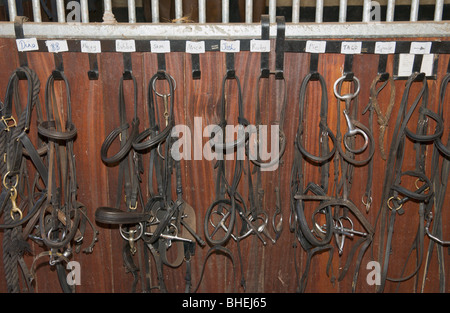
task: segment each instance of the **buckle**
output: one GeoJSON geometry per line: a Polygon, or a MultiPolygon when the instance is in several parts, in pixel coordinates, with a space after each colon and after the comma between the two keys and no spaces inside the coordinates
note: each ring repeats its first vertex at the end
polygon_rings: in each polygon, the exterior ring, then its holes
{"type": "Polygon", "coordinates": [[[4,124],[6,128],[6,131],[10,131],[11,126],[12,127],[16,127],[17,125],[16,121],[13,116],[9,117],[5,117],[3,116],[2,115],[1,120],[4,124]]]}

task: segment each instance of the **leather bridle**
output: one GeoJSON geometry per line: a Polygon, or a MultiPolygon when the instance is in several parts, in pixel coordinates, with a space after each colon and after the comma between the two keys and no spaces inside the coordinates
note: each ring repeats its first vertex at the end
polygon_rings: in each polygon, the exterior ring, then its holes
{"type": "Polygon", "coordinates": [[[424,73],[415,73],[411,75],[406,83],[396,122],[387,162],[380,212],[376,220],[380,222],[380,241],[379,260],[382,265],[381,284],[377,289],[379,293],[383,291],[387,280],[398,283],[408,280],[417,274],[422,264],[424,250],[425,220],[432,208],[434,189],[432,183],[425,173],[425,148],[443,135],[443,122],[441,117],[427,108],[428,100],[428,85],[424,73]],[[409,199],[419,203],[419,223],[415,239],[410,249],[405,265],[399,277],[388,276],[388,270],[392,246],[396,216],[404,214],[409,199]],[[403,171],[403,164],[406,138],[410,139],[414,144],[416,152],[416,169],[403,171]],[[411,131],[407,125],[420,102],[419,119],[416,132],[411,131]],[[404,273],[409,257],[415,249],[417,258],[415,269],[406,276],[404,273]],[[417,81],[422,87],[408,108],[410,88],[417,81]],[[416,190],[411,190],[401,185],[406,176],[416,178],[416,190]],[[435,132],[431,134],[427,133],[428,117],[436,122],[435,132]],[[422,186],[417,186],[417,181],[423,181],[422,186]],[[386,235],[386,243],[384,244],[386,235]]]}
{"type": "Polygon", "coordinates": [[[353,245],[346,262],[338,278],[339,281],[343,279],[350,267],[355,254],[359,251],[356,261],[352,284],[354,292],[362,259],[367,249],[371,243],[374,232],[373,228],[366,218],[349,198],[351,174],[350,166],[361,166],[367,164],[373,156],[374,151],[372,135],[368,128],[356,119],[356,110],[350,110],[351,102],[359,94],[359,81],[353,76],[356,86],[356,92],[347,94],[341,95],[341,87],[346,76],[339,78],[334,85],[334,91],[338,100],[337,111],[340,115],[340,100],[345,101],[344,115],[348,126],[348,131],[342,136],[340,128],[340,120],[338,115],[337,133],[335,137],[327,122],[328,104],[326,81],[321,74],[316,72],[310,72],[304,79],[300,88],[299,105],[299,124],[296,135],[294,161],[291,174],[291,231],[295,233],[297,239],[307,253],[306,265],[302,276],[298,283],[298,291],[305,292],[311,260],[316,253],[329,250],[329,258],[327,268],[327,274],[329,275],[334,248],[331,242],[334,237],[340,254],[343,252],[345,236],[351,236],[358,235],[362,237],[353,245]],[[305,120],[305,107],[307,86],[313,80],[318,80],[322,91],[320,109],[320,119],[319,156],[308,152],[303,143],[305,130],[303,124],[305,120]],[[321,175],[320,184],[313,182],[304,183],[304,174],[303,169],[306,162],[319,166],[321,175]],[[329,177],[330,163],[334,159],[334,196],[329,194],[329,177]],[[310,201],[318,201],[319,205],[314,209],[309,223],[305,211],[306,203],[310,201]],[[357,150],[354,146],[354,135],[363,135],[365,141],[363,146],[357,150]],[[364,231],[356,231],[353,227],[352,215],[363,225],[364,231]],[[357,161],[354,156],[363,152],[369,147],[368,157],[357,161]],[[319,225],[316,216],[321,214],[325,215],[325,225],[319,225]],[[344,221],[351,224],[351,228],[345,228],[344,221]],[[345,150],[340,146],[343,139],[345,150]],[[329,145],[330,139],[333,146],[331,150],[329,145]]]}
{"type": "Polygon", "coordinates": [[[14,71],[10,78],[6,92],[5,105],[2,109],[1,140],[1,148],[4,159],[2,166],[3,189],[0,197],[6,223],[0,226],[4,231],[4,245],[16,251],[4,249],[5,272],[9,292],[19,292],[19,284],[17,266],[21,268],[25,283],[29,291],[34,291],[33,282],[35,278],[35,265],[37,260],[45,256],[50,256],[50,265],[55,265],[62,290],[66,292],[74,292],[74,286],[69,286],[66,279],[66,270],[61,261],[67,261],[74,252],[79,253],[83,241],[86,220],[94,230],[92,242],[82,252],[91,253],[99,234],[87,217],[85,207],[77,199],[77,187],[73,144],[77,131],[71,120],[70,90],[68,81],[62,71],[54,71],[47,80],[45,98],[47,121],[43,120],[42,110],[39,101],[40,82],[35,72],[26,66],[22,66],[14,71]],[[59,118],[59,113],[54,90],[54,78],[64,81],[66,89],[67,119],[64,125],[59,118]],[[23,259],[23,253],[29,250],[28,238],[35,240],[47,249],[35,257],[29,270],[23,259]],[[27,106],[22,108],[18,89],[19,79],[25,79],[28,85],[27,106]],[[28,135],[34,132],[39,135],[37,150],[28,135]],[[31,124],[32,111],[36,108],[37,115],[37,131],[31,124]],[[34,178],[30,177],[29,159],[35,170],[34,178]],[[13,115],[13,102],[15,107],[16,118],[13,115]]]}
{"type": "Polygon", "coordinates": [[[155,288],[163,292],[168,291],[164,281],[163,265],[175,268],[186,262],[186,284],[185,289],[188,293],[191,288],[191,258],[195,253],[196,242],[204,246],[203,240],[196,234],[195,217],[195,210],[182,198],[182,182],[180,161],[174,159],[171,149],[174,141],[171,133],[175,123],[174,115],[175,109],[174,95],[175,89],[175,80],[164,71],[158,71],[149,81],[147,96],[149,128],[139,133],[139,119],[137,113],[137,86],[135,78],[131,75],[134,86],[135,111],[130,135],[126,131],[129,127],[126,121],[122,78],[119,87],[119,108],[121,125],[107,136],[102,148],[102,160],[112,163],[121,162],[124,180],[119,176],[119,188],[124,188],[127,207],[127,211],[123,211],[118,207],[99,207],[96,212],[96,221],[103,223],[119,225],[119,231],[125,241],[122,251],[125,266],[133,276],[132,291],[135,293],[140,271],[142,289],[148,292],[155,288]],[[148,172],[148,198],[146,201],[140,189],[140,174],[144,172],[142,155],[150,153],[148,172]],[[121,147],[118,153],[111,157],[106,157],[107,151],[112,142],[121,133],[121,147]],[[156,286],[152,286],[150,276],[150,263],[149,252],[153,258],[156,265],[158,282],[156,286]],[[166,81],[169,88],[169,94],[161,94],[156,91],[156,84],[158,80],[166,81]],[[164,109],[163,120],[161,123],[158,105],[158,97],[162,97],[164,109]],[[176,247],[176,260],[169,260],[167,250],[174,246],[176,247]],[[133,257],[137,251],[140,261],[143,255],[145,261],[136,266],[133,257]],[[172,174],[175,170],[175,187],[173,189],[172,174]],[[176,194],[176,199],[173,199],[173,190],[176,194]],[[154,187],[154,177],[157,183],[154,187]],[[142,204],[140,210],[138,203],[142,204]]]}

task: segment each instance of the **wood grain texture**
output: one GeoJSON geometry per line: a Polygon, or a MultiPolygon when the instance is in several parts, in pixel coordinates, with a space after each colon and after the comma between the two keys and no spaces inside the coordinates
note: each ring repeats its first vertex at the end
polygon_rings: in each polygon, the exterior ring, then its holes
{"type": "MultiPolygon", "coordinates": [[[[290,178],[295,146],[294,141],[299,121],[299,91],[302,80],[309,71],[309,54],[287,53],[285,57],[285,75],[287,86],[287,104],[284,130],[288,144],[278,171],[261,173],[264,195],[262,209],[269,214],[269,233],[274,236],[270,221],[275,211],[275,188],[279,170],[282,182],[281,195],[283,222],[283,232],[274,246],[269,241],[265,247],[255,235],[241,241],[242,269],[239,261],[237,244],[232,239],[227,245],[234,255],[234,267],[229,258],[222,254],[213,254],[206,262],[204,275],[197,292],[243,292],[240,281],[245,278],[247,292],[297,292],[297,283],[305,269],[307,255],[289,228],[290,206],[290,178]]],[[[119,125],[118,106],[118,84],[123,71],[123,56],[118,53],[103,53],[99,55],[99,81],[89,81],[87,75],[89,67],[88,56],[81,53],[63,53],[64,67],[71,86],[73,121],[79,131],[74,146],[77,167],[78,199],[87,207],[89,219],[94,220],[95,209],[100,206],[114,206],[117,198],[118,167],[106,166],[100,159],[100,148],[107,134],[119,125]]],[[[203,226],[206,211],[215,198],[215,162],[204,159],[197,149],[202,149],[209,139],[203,132],[204,126],[219,123],[222,80],[226,71],[224,54],[217,52],[207,52],[200,55],[201,79],[193,80],[191,74],[191,58],[189,54],[173,53],[166,55],[166,69],[176,79],[175,102],[175,119],[177,125],[185,125],[191,130],[182,136],[190,136],[191,160],[182,160],[183,199],[195,209],[197,231],[204,239],[203,226]],[[200,120],[202,129],[194,130],[194,124],[200,120]]],[[[73,259],[80,262],[82,271],[82,284],[76,288],[81,292],[130,292],[133,276],[125,271],[122,258],[123,239],[119,235],[118,228],[95,223],[101,234],[92,254],[75,254],[73,259]]],[[[235,55],[236,73],[242,84],[244,115],[251,123],[255,122],[256,96],[261,98],[261,118],[264,124],[273,124],[278,118],[284,86],[272,77],[265,82],[259,96],[256,91],[260,69],[260,54],[244,51],[235,55]]],[[[315,255],[312,260],[306,292],[351,292],[354,261],[343,281],[337,281],[355,239],[347,238],[344,253],[340,257],[335,247],[330,275],[325,272],[329,256],[327,251],[315,255]]],[[[376,146],[374,157],[373,203],[368,213],[361,202],[367,177],[367,167],[355,168],[350,197],[371,224],[376,225],[386,164],[376,146]]],[[[401,272],[418,225],[417,205],[408,203],[407,213],[397,219],[389,275],[396,276],[401,272]]],[[[132,53],[133,72],[138,82],[138,95],[137,114],[140,120],[140,132],[148,127],[147,93],[149,80],[158,70],[157,55],[150,53],[132,53]]],[[[338,112],[332,84],[342,75],[344,56],[336,54],[320,55],[319,70],[326,80],[328,100],[328,125],[335,133],[338,119],[343,133],[347,130],[342,110],[338,112]]],[[[361,82],[358,109],[358,118],[367,126],[369,122],[368,115],[361,111],[367,106],[371,81],[376,75],[378,60],[377,55],[357,55],[354,60],[354,72],[361,82]]],[[[311,82],[307,91],[307,116],[303,122],[306,129],[305,147],[313,153],[318,154],[320,92],[318,82],[311,82]]],[[[14,40],[0,39],[0,45],[2,74],[0,78],[0,99],[3,99],[10,73],[19,65],[14,40]]],[[[40,101],[43,106],[45,83],[54,66],[53,56],[47,53],[29,53],[29,66],[36,71],[41,81],[40,101]]],[[[61,292],[56,273],[43,258],[37,269],[37,292],[61,292]]],[[[366,284],[367,262],[376,260],[379,243],[377,233],[373,245],[364,255],[356,288],[356,292],[375,292],[375,288],[366,284]]],[[[164,275],[169,292],[183,292],[186,265],[182,264],[178,269],[164,268],[164,275]]],[[[436,112],[440,81],[446,72],[449,56],[440,54],[437,81],[428,81],[430,91],[429,108],[436,112]]],[[[237,124],[237,90],[235,82],[229,80],[226,85],[227,123],[237,124]]],[[[209,247],[198,247],[192,259],[192,284],[197,286],[209,247]]],[[[405,84],[405,80],[397,80],[395,105],[386,134],[385,148],[390,146],[395,121],[405,84]]],[[[434,249],[424,292],[439,292],[437,257],[434,249]]],[[[412,292],[416,281],[412,279],[398,286],[388,281],[385,292],[412,292]]],[[[134,112],[132,100],[133,90],[130,81],[125,81],[127,119],[130,123],[134,112]]],[[[320,174],[316,165],[307,163],[304,168],[305,180],[319,182],[320,174]]],[[[407,142],[404,169],[415,167],[413,144],[407,142]]],[[[142,188],[145,200],[148,194],[147,178],[149,157],[147,153],[143,157],[145,173],[142,177],[142,188]]],[[[237,189],[248,203],[247,168],[237,189]]],[[[443,208],[444,240],[450,238],[449,212],[443,208]]],[[[444,111],[445,127],[443,139],[448,139],[450,112],[447,105],[444,111]]],[[[384,112],[390,95],[388,91],[383,91],[378,99],[384,112]]],[[[227,177],[231,177],[234,166],[233,161],[226,161],[227,177]]],[[[334,191],[333,164],[331,164],[329,195],[334,191]]],[[[431,170],[430,165],[432,146],[427,149],[427,175],[431,170]]],[[[374,117],[374,138],[377,146],[379,130],[374,117]]],[[[446,271],[446,291],[450,293],[450,274],[446,271]]],[[[151,283],[157,284],[155,267],[151,271],[151,283]]],[[[393,57],[389,55],[387,71],[392,71],[393,57]]],[[[270,64],[273,69],[276,53],[270,52],[270,64]]],[[[65,91],[58,84],[57,93],[61,100],[65,91]]],[[[405,273],[414,269],[414,260],[410,260],[405,273]]],[[[86,241],[90,240],[93,231],[87,226],[86,241]]],[[[416,113],[408,126],[412,129],[417,121],[416,113]]],[[[6,283],[1,279],[0,292],[6,292],[6,283]]],[[[417,94],[421,86],[411,88],[411,95],[417,94]]],[[[42,249],[33,245],[33,254],[38,254],[42,249]]],[[[444,248],[445,263],[450,262],[450,257],[444,248]]],[[[423,266],[419,272],[418,281],[422,284],[423,266]]],[[[307,212],[314,211],[314,205],[307,205],[307,212]]],[[[158,88],[166,88],[163,82],[158,82],[158,88]]],[[[25,258],[30,265],[34,255],[25,258]]],[[[112,147],[112,152],[119,146],[116,142],[112,147]]],[[[141,291],[143,286],[139,283],[136,291],[141,291]]],[[[355,221],[355,228],[360,230],[361,226],[355,221]]],[[[425,237],[425,249],[430,240],[425,237]]],[[[5,275],[0,265],[0,276],[5,275]]],[[[450,203],[448,194],[444,203],[450,203]]]]}

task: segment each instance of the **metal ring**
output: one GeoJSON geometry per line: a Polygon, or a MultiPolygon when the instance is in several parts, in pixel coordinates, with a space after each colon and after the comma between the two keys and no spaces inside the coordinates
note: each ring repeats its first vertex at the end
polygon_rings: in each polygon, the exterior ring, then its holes
{"type": "Polygon", "coordinates": [[[61,239],[59,240],[54,240],[50,239],[50,236],[53,231],[53,227],[51,227],[48,232],[47,235],[47,240],[49,240],[49,241],[57,243],[58,242],[64,241],[64,240],[66,236],[66,231],[65,229],[62,233],[61,239]]]}
{"type": "Polygon", "coordinates": [[[127,232],[123,230],[122,225],[119,226],[119,231],[122,238],[128,241],[136,241],[141,238],[142,235],[144,231],[144,228],[142,223],[141,221],[138,225],[140,229],[140,231],[139,235],[135,238],[126,237],[124,234],[133,234],[137,232],[137,230],[135,230],[127,232]]]}
{"type": "Polygon", "coordinates": [[[345,146],[347,150],[354,154],[359,154],[363,152],[367,149],[369,143],[369,139],[367,134],[361,129],[357,128],[353,128],[352,130],[347,131],[344,135],[344,146],[345,146]],[[346,138],[350,137],[351,136],[357,136],[355,135],[360,134],[362,135],[364,139],[364,143],[362,147],[358,149],[354,149],[348,145],[346,138]]]}
{"type": "Polygon", "coordinates": [[[10,172],[9,170],[4,176],[3,179],[3,184],[6,189],[10,189],[15,188],[18,186],[19,175],[17,173],[16,176],[16,181],[15,183],[12,187],[8,187],[6,183],[6,178],[9,176],[10,172]]]}
{"type": "Polygon", "coordinates": [[[391,207],[390,202],[392,201],[390,200],[396,199],[400,201],[401,199],[399,197],[395,197],[393,196],[389,198],[387,202],[387,204],[390,210],[394,210],[395,209],[397,211],[401,209],[403,204],[404,203],[399,204],[401,205],[395,208],[391,207]]]}
{"type": "Polygon", "coordinates": [[[361,201],[366,207],[367,212],[370,208],[372,204],[373,199],[372,198],[370,195],[364,194],[362,197],[361,201]],[[364,201],[366,197],[366,200],[367,198],[366,202],[364,201]]]}
{"type": "Polygon", "coordinates": [[[347,77],[344,75],[335,81],[333,89],[334,89],[334,93],[337,98],[343,101],[347,101],[346,100],[355,98],[359,93],[360,91],[360,83],[359,79],[355,76],[354,75],[352,81],[354,81],[355,82],[357,87],[355,92],[353,93],[342,95],[339,94],[337,90],[337,87],[338,83],[339,83],[347,77]]]}
{"type": "MultiPolygon", "coordinates": [[[[427,183],[419,178],[421,177],[418,177],[415,181],[415,187],[418,189],[422,188],[418,186],[417,183],[419,181],[423,181],[421,182],[427,183]]],[[[424,192],[428,190],[429,190],[429,185],[424,191],[424,192]]]]}
{"type": "MultiPolygon", "coordinates": [[[[155,81],[160,80],[160,79],[158,76],[157,78],[153,80],[152,84],[152,88],[153,90],[158,96],[162,97],[166,96],[169,97],[171,96],[170,92],[169,94],[161,94],[156,91],[155,81]]],[[[174,84],[172,85],[174,86],[173,89],[175,92],[176,88],[176,80],[169,74],[167,74],[169,78],[173,81],[174,84]]]]}

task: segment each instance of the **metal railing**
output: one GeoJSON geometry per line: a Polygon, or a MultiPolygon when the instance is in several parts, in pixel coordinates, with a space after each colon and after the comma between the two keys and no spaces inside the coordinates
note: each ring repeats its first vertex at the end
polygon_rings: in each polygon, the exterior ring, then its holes
{"type": "MultiPolygon", "coordinates": [[[[24,23],[23,27],[25,35],[38,38],[73,39],[175,39],[199,40],[212,38],[219,39],[231,39],[260,38],[261,28],[259,23],[253,23],[253,0],[245,0],[245,22],[239,23],[230,23],[230,0],[222,0],[222,23],[206,23],[206,0],[198,0],[198,20],[194,27],[192,23],[180,23],[183,16],[183,0],[175,0],[175,23],[160,23],[159,0],[151,0],[151,23],[137,23],[135,0],[128,0],[128,23],[119,23],[114,19],[112,0],[103,0],[103,6],[104,10],[103,23],[89,23],[88,0],[80,0],[80,7],[81,23],[66,22],[65,0],[56,0],[57,16],[57,22],[42,22],[40,0],[32,0],[33,16],[33,22],[24,23]]],[[[290,39],[317,38],[352,38],[427,37],[450,37],[450,21],[443,21],[444,0],[435,0],[434,21],[418,21],[419,11],[419,0],[411,0],[409,21],[394,21],[395,6],[395,0],[387,0],[385,21],[372,20],[372,6],[378,2],[367,0],[361,0],[362,9],[362,22],[347,22],[347,0],[339,0],[339,17],[337,22],[323,22],[324,12],[324,0],[315,0],[315,23],[305,23],[300,20],[300,13],[301,5],[300,0],[292,0],[292,22],[286,23],[286,38],[290,39]]],[[[275,23],[277,4],[277,0],[269,0],[268,5],[268,13],[271,25],[269,34],[272,38],[276,36],[276,27],[275,23]]],[[[11,22],[0,22],[0,37],[14,37],[14,30],[11,22]]],[[[8,0],[8,10],[10,21],[14,21],[17,13],[15,0],[8,0]]]]}

